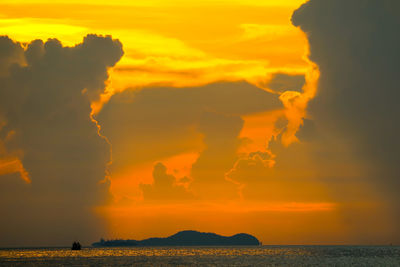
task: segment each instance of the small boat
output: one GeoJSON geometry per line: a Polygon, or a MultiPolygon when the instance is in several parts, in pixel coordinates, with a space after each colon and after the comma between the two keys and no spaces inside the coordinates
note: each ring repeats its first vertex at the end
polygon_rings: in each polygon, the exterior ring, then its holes
{"type": "Polygon", "coordinates": [[[81,250],[81,244],[78,242],[74,242],[72,245],[71,251],[72,250],[81,250]]]}

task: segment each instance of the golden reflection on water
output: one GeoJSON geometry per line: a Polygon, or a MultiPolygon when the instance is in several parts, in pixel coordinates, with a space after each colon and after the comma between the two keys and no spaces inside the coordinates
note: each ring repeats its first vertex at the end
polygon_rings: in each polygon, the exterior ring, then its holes
{"type": "Polygon", "coordinates": [[[85,248],[80,251],[73,251],[68,248],[58,248],[0,249],[0,266],[62,266],[182,266],[290,266],[400,266],[400,247],[392,246],[262,246],[258,247],[142,247],[120,248],[85,248]]]}
{"type": "Polygon", "coordinates": [[[84,248],[80,251],[75,251],[66,248],[20,249],[0,250],[0,258],[54,258],[77,257],[113,257],[154,256],[158,256],[162,257],[167,256],[245,256],[268,255],[272,256],[283,255],[304,255],[310,254],[307,250],[300,248],[294,248],[288,249],[284,247],[200,247],[139,247],[137,248],[84,248]]]}

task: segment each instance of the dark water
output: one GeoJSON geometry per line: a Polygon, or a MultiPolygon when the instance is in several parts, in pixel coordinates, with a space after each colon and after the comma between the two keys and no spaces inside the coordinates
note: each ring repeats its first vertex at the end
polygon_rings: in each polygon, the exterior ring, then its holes
{"type": "Polygon", "coordinates": [[[85,248],[80,251],[72,251],[68,248],[8,249],[0,249],[0,266],[400,266],[400,246],[263,246],[261,247],[174,247],[110,248],[85,248]]]}

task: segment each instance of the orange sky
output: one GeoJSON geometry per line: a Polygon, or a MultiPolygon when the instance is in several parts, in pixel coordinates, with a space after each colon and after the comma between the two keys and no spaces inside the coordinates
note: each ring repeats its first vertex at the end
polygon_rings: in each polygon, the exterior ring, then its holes
{"type": "MultiPolygon", "coordinates": [[[[254,234],[265,243],[316,243],[320,236],[324,236],[320,243],[336,242],[338,237],[348,234],[340,213],[342,203],[337,203],[331,191],[317,179],[317,171],[310,169],[307,157],[296,158],[295,151],[292,155],[294,161],[306,163],[302,167],[282,170],[277,167],[280,157],[268,149],[268,142],[283,130],[275,125],[286,118],[288,123],[282,133],[283,148],[299,142],[295,135],[304,118],[307,102],[315,96],[319,73],[318,68],[307,60],[308,46],[306,36],[289,22],[292,14],[305,0],[274,1],[270,0],[201,1],[125,0],[114,1],[90,0],[59,1],[35,0],[3,0],[0,5],[0,33],[18,41],[27,42],[36,39],[58,38],[66,45],[78,44],[86,34],[93,33],[113,36],[122,42],[125,54],[115,68],[111,69],[107,90],[100,103],[92,103],[93,113],[97,114],[113,94],[127,90],[134,91],[150,87],[170,87],[186,89],[190,87],[201,86],[216,82],[246,81],[276,95],[283,102],[282,109],[242,115],[243,125],[237,138],[240,143],[235,152],[238,159],[225,173],[225,179],[231,180],[238,194],[232,198],[221,185],[208,184],[197,187],[205,191],[212,188],[209,195],[198,192],[191,187],[193,166],[201,153],[207,149],[203,134],[192,129],[186,139],[169,139],[165,145],[146,146],[150,150],[160,150],[159,156],[140,161],[129,160],[129,143],[121,154],[125,156],[124,163],[109,166],[112,192],[114,199],[108,205],[94,208],[108,221],[108,232],[103,235],[108,238],[143,238],[155,235],[165,236],[184,229],[194,229],[230,235],[239,231],[254,234]],[[142,185],[151,185],[153,181],[153,168],[159,161],[166,167],[166,173],[176,179],[174,183],[195,196],[194,198],[169,200],[160,192],[160,196],[150,201],[144,200],[142,185]],[[276,73],[305,76],[306,82],[301,91],[274,91],[267,84],[276,73]],[[251,184],[232,177],[241,171],[239,164],[251,159],[263,165],[266,174],[259,174],[257,170],[243,174],[254,177],[251,184]],[[162,156],[161,149],[168,150],[169,146],[184,147],[178,153],[162,156]],[[268,154],[271,158],[265,159],[260,156],[251,156],[254,152],[268,154]]],[[[21,163],[15,157],[5,162],[0,161],[0,174],[22,169],[21,163]]],[[[357,166],[349,164],[348,169],[357,170],[357,166]]],[[[25,180],[29,181],[29,176],[24,174],[25,180]]]]}

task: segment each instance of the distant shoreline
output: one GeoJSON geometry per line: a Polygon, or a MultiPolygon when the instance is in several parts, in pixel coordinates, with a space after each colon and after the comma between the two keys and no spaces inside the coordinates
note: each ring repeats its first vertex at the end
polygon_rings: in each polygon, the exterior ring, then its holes
{"type": "Polygon", "coordinates": [[[232,235],[234,236],[224,236],[213,233],[207,233],[190,230],[185,230],[165,238],[150,238],[142,240],[104,240],[102,239],[98,242],[92,244],[93,247],[148,247],[153,246],[157,247],[164,246],[258,246],[262,244],[257,238],[251,235],[243,233],[232,235]]]}

